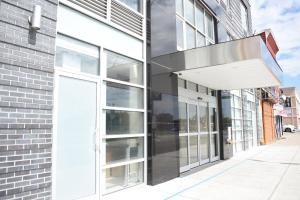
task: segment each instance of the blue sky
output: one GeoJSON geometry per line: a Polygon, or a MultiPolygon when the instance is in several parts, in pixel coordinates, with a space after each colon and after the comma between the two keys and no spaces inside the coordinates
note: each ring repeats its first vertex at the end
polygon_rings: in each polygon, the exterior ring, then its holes
{"type": "Polygon", "coordinates": [[[257,33],[264,29],[271,28],[272,30],[280,50],[277,56],[278,61],[280,65],[284,71],[284,75],[283,86],[296,86],[300,92],[300,0],[250,0],[252,8],[251,7],[252,12],[253,28],[257,33]]]}

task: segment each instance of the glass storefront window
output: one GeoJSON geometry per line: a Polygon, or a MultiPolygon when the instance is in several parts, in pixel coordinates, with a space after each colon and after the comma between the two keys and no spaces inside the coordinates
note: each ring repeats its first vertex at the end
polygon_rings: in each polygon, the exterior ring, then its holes
{"type": "Polygon", "coordinates": [[[143,182],[143,175],[144,171],[143,162],[139,163],[135,163],[127,165],[120,166],[106,169],[105,172],[105,179],[106,191],[107,193],[123,189],[127,187],[133,186],[143,182]]]}
{"type": "Polygon", "coordinates": [[[129,7],[138,12],[141,12],[142,8],[142,4],[141,0],[118,0],[120,1],[127,5],[129,7]]]}
{"type": "Polygon", "coordinates": [[[201,154],[200,157],[201,161],[209,159],[209,134],[204,134],[206,135],[200,135],[200,150],[201,154]]]}
{"type": "Polygon", "coordinates": [[[111,110],[107,110],[106,113],[106,134],[110,135],[117,134],[140,134],[144,133],[144,130],[143,126],[144,122],[144,113],[138,112],[118,111],[111,110]]]}
{"type": "Polygon", "coordinates": [[[143,85],[143,63],[139,61],[108,51],[105,51],[107,56],[106,58],[107,64],[107,77],[109,78],[127,82],[136,84],[143,85]]]}
{"type": "Polygon", "coordinates": [[[143,153],[144,146],[144,139],[142,138],[128,138],[122,139],[124,138],[119,138],[117,139],[107,139],[106,142],[106,164],[112,164],[118,162],[124,162],[129,161],[135,159],[143,158],[144,151],[143,153]]]}
{"type": "Polygon", "coordinates": [[[211,131],[217,131],[217,117],[216,108],[210,108],[210,118],[211,122],[210,120],[211,126],[211,131]]]}
{"type": "Polygon", "coordinates": [[[195,40],[196,42],[195,30],[194,28],[188,25],[186,25],[186,48],[189,49],[195,48],[195,40]]]}
{"type": "Polygon", "coordinates": [[[177,47],[179,47],[181,49],[185,48],[184,47],[184,43],[183,28],[183,21],[181,20],[177,17],[176,20],[176,26],[177,42],[177,47]]]}
{"type": "Polygon", "coordinates": [[[180,160],[179,158],[180,163],[180,167],[183,167],[189,164],[188,157],[188,137],[186,136],[180,136],[179,139],[179,145],[180,147],[179,152],[180,160]]]}
{"type": "Polygon", "coordinates": [[[205,38],[201,33],[197,32],[197,47],[200,47],[205,46],[205,38]]]}
{"type": "Polygon", "coordinates": [[[185,133],[189,132],[187,130],[187,104],[185,103],[179,102],[179,132],[181,133],[185,133]]]}
{"type": "Polygon", "coordinates": [[[197,118],[198,120],[197,113],[197,106],[195,105],[190,104],[189,107],[189,132],[192,133],[198,132],[198,122],[197,118]]]}
{"type": "Polygon", "coordinates": [[[203,33],[205,33],[204,30],[204,9],[201,7],[197,5],[196,8],[196,25],[197,29],[203,33]]]}
{"type": "Polygon", "coordinates": [[[183,0],[176,0],[176,10],[177,14],[181,15],[182,17],[183,15],[183,0]]]}
{"type": "Polygon", "coordinates": [[[107,90],[106,99],[106,105],[108,106],[117,107],[132,108],[143,109],[144,105],[143,104],[144,99],[143,96],[143,89],[139,88],[132,87],[115,83],[109,82],[107,82],[107,87],[106,92],[107,90]]]}
{"type": "Polygon", "coordinates": [[[212,40],[214,40],[214,27],[213,18],[210,14],[206,13],[206,26],[207,28],[206,33],[208,37],[212,40]]]}
{"type": "Polygon", "coordinates": [[[194,25],[195,23],[194,17],[195,13],[194,12],[194,4],[193,0],[186,0],[184,1],[185,3],[185,17],[190,23],[194,25]]]}
{"type": "Polygon", "coordinates": [[[209,125],[208,120],[209,116],[208,115],[208,107],[201,106],[199,107],[200,123],[200,131],[202,132],[206,132],[210,131],[208,129],[208,123],[209,125]]]}
{"type": "Polygon", "coordinates": [[[99,60],[99,48],[94,46],[65,36],[59,35],[58,34],[57,41],[56,54],[55,59],[56,57],[56,61],[55,63],[56,67],[60,67],[69,69],[77,71],[91,74],[95,75],[99,75],[100,73],[99,60]]]}
{"type": "Polygon", "coordinates": [[[199,158],[198,160],[198,137],[197,135],[195,136],[190,136],[190,163],[194,163],[198,162],[199,158]]]}

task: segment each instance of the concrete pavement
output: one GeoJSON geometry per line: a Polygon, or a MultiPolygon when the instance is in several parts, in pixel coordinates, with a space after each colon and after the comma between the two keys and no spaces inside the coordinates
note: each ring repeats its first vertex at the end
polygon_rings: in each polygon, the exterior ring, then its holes
{"type": "Polygon", "coordinates": [[[137,199],[149,199],[158,200],[162,199],[187,200],[262,200],[300,200],[300,132],[293,134],[285,134],[284,138],[271,145],[263,146],[241,153],[230,159],[190,175],[177,178],[162,184],[154,186],[141,185],[111,194],[105,196],[104,200],[137,199]]]}

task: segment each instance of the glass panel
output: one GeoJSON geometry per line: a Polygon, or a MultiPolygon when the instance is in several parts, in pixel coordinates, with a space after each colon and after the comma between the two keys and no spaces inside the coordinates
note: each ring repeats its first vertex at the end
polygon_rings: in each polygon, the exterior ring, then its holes
{"type": "Polygon", "coordinates": [[[206,13],[205,15],[206,17],[206,23],[207,31],[206,29],[207,33],[206,32],[207,36],[214,40],[214,29],[213,18],[210,14],[206,13]]]}
{"type": "Polygon", "coordinates": [[[139,88],[132,87],[115,83],[107,82],[107,87],[106,104],[107,106],[118,107],[132,108],[143,109],[143,100],[144,102],[143,93],[143,89],[139,88]]]}
{"type": "Polygon", "coordinates": [[[197,106],[195,105],[190,104],[189,107],[189,132],[192,133],[198,132],[198,128],[197,113],[197,106]]]}
{"type": "Polygon", "coordinates": [[[205,46],[205,38],[201,33],[197,32],[197,47],[200,47],[205,46]]]}
{"type": "Polygon", "coordinates": [[[198,156],[198,136],[190,136],[190,163],[195,163],[199,161],[198,156]]]}
{"type": "Polygon", "coordinates": [[[196,38],[195,33],[195,29],[188,25],[186,25],[186,43],[187,49],[190,49],[195,48],[195,42],[196,38]]]}
{"type": "Polygon", "coordinates": [[[248,27],[247,16],[247,11],[246,7],[243,2],[240,2],[241,12],[241,20],[242,26],[245,31],[248,31],[248,27]]]}
{"type": "Polygon", "coordinates": [[[200,85],[198,85],[198,92],[204,94],[208,94],[208,88],[200,85]]]}
{"type": "Polygon", "coordinates": [[[183,30],[183,21],[179,19],[178,20],[178,16],[176,19],[176,27],[177,41],[177,45],[178,47],[183,49],[184,48],[183,39],[184,41],[183,30]]]}
{"type": "Polygon", "coordinates": [[[119,111],[107,110],[106,113],[106,134],[110,135],[111,134],[142,134],[144,131],[143,126],[144,120],[144,116],[143,118],[144,113],[138,112],[119,111]]]}
{"type": "Polygon", "coordinates": [[[179,132],[181,133],[185,133],[189,132],[187,130],[187,104],[185,103],[179,102],[179,132]]]}
{"type": "Polygon", "coordinates": [[[115,191],[131,186],[136,185],[143,182],[143,162],[139,163],[137,163],[111,168],[109,168],[105,170],[105,175],[106,193],[115,191]]]}
{"type": "Polygon", "coordinates": [[[123,139],[107,139],[106,142],[106,164],[110,164],[118,162],[122,162],[129,161],[135,159],[143,158],[144,140],[143,138],[129,138],[123,139]]]}
{"type": "Polygon", "coordinates": [[[211,123],[210,121],[211,125],[211,131],[217,131],[217,117],[216,108],[210,108],[210,115],[211,123]]]}
{"type": "Polygon", "coordinates": [[[202,32],[202,33],[206,33],[204,31],[204,9],[201,7],[197,5],[196,8],[196,28],[202,32]]]}
{"type": "Polygon", "coordinates": [[[176,10],[177,14],[181,14],[179,15],[183,16],[183,0],[176,0],[176,10]]]}
{"type": "Polygon", "coordinates": [[[211,149],[211,155],[214,157],[218,156],[218,137],[217,139],[218,135],[219,134],[214,134],[212,135],[212,139],[211,146],[212,144],[211,149]]]}
{"type": "Polygon", "coordinates": [[[61,200],[70,199],[76,199],[89,196],[96,193],[96,164],[95,160],[96,158],[94,142],[94,137],[96,125],[96,101],[97,87],[96,83],[72,78],[64,77],[59,78],[58,104],[57,145],[56,161],[57,165],[56,171],[57,183],[57,199],[61,200]]]}
{"type": "Polygon", "coordinates": [[[182,88],[186,88],[186,81],[182,79],[178,79],[178,87],[182,88]]]}
{"type": "Polygon", "coordinates": [[[180,148],[179,152],[180,160],[179,158],[180,162],[180,167],[183,167],[188,165],[189,164],[188,161],[188,137],[186,136],[180,136],[179,138],[180,148]]]}
{"type": "Polygon", "coordinates": [[[138,84],[142,85],[143,83],[143,63],[139,61],[108,51],[106,51],[107,57],[107,77],[110,78],[122,81],[138,84]]]}
{"type": "Polygon", "coordinates": [[[118,0],[122,2],[131,8],[136,11],[141,12],[141,6],[142,8],[141,1],[142,0],[118,0]]]}
{"type": "Polygon", "coordinates": [[[188,82],[187,86],[187,90],[188,88],[189,90],[197,92],[197,84],[190,82],[188,82]]]}
{"type": "Polygon", "coordinates": [[[207,134],[203,135],[200,135],[200,149],[201,157],[201,161],[209,159],[209,135],[207,134]]]}
{"type": "Polygon", "coordinates": [[[185,16],[186,20],[187,20],[194,25],[195,21],[194,23],[194,5],[193,0],[187,0],[183,1],[185,2],[185,16]]]}
{"type": "Polygon", "coordinates": [[[57,68],[58,67],[66,68],[86,73],[97,75],[99,75],[99,51],[98,47],[93,46],[61,35],[58,35],[57,39],[56,56],[55,55],[56,60],[55,64],[57,68]]]}
{"type": "Polygon", "coordinates": [[[210,131],[208,129],[208,123],[209,125],[208,120],[209,117],[208,112],[208,107],[201,106],[199,107],[200,123],[200,131],[202,132],[206,132],[210,131]]]}

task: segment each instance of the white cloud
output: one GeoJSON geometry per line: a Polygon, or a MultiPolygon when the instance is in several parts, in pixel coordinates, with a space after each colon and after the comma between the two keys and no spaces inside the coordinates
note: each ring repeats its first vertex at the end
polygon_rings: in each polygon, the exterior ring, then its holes
{"type": "Polygon", "coordinates": [[[279,63],[283,69],[285,73],[291,76],[295,76],[300,75],[300,0],[250,0],[252,8],[253,29],[258,32],[264,29],[271,28],[275,36],[278,45],[280,50],[278,55],[279,63]]]}

